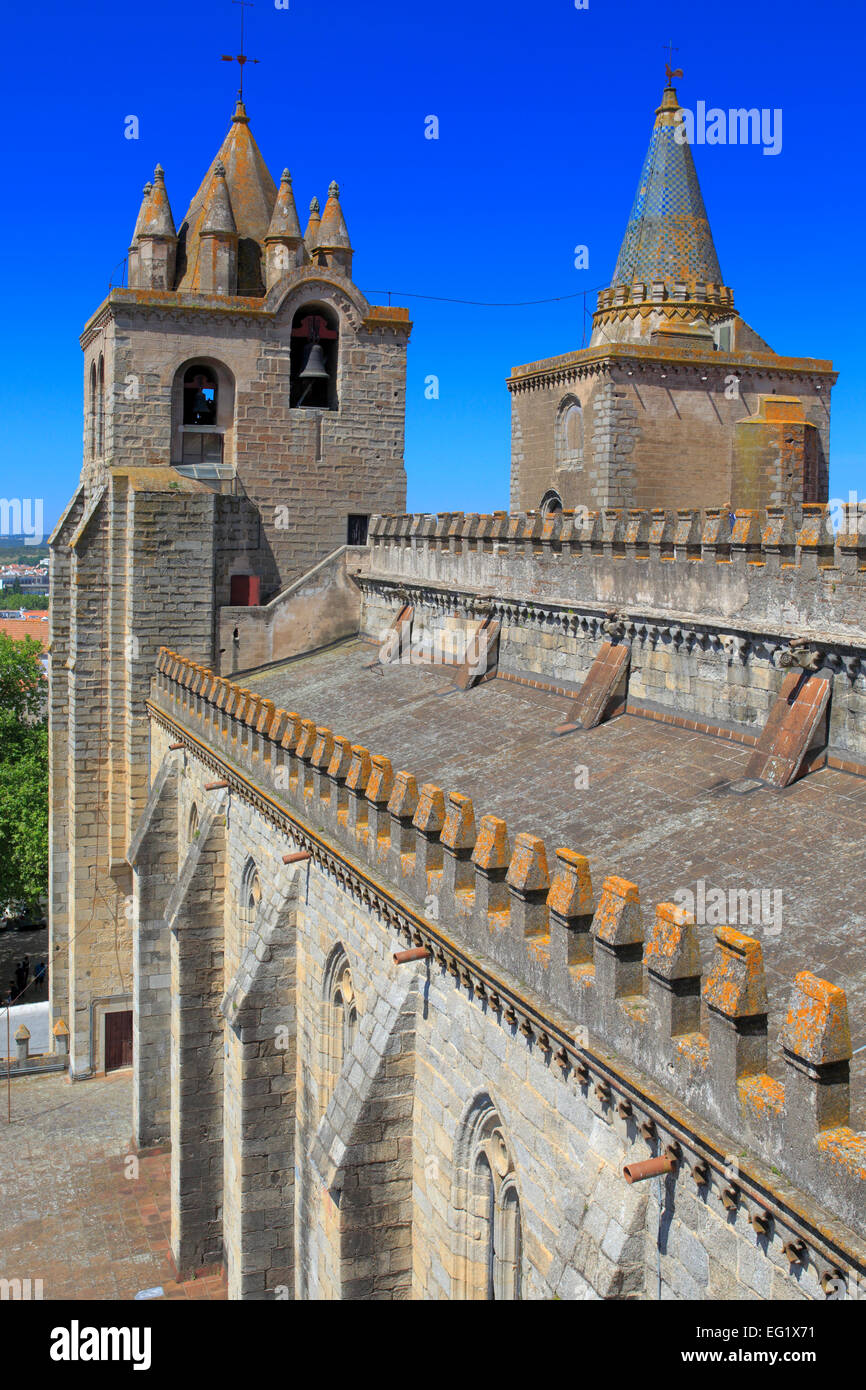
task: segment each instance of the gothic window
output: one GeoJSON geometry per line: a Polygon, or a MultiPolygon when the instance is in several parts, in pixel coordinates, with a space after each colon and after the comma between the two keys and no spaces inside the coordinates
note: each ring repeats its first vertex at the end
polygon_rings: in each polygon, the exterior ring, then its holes
{"type": "Polygon", "coordinates": [[[543,517],[547,517],[552,513],[562,511],[562,500],[558,492],[554,490],[549,490],[543,495],[540,505],[540,510],[543,517]]]}
{"type": "Polygon", "coordinates": [[[104,444],[104,358],[100,355],[98,365],[96,399],[96,448],[97,456],[101,458],[103,454],[104,444]]]}
{"type": "Polygon", "coordinates": [[[188,844],[191,844],[198,836],[198,829],[199,821],[197,805],[193,802],[188,816],[187,833],[188,844]]]}
{"type": "Polygon", "coordinates": [[[462,1299],[512,1301],[521,1298],[522,1239],[520,1205],[513,1160],[499,1115],[489,1096],[483,1095],[473,1104],[459,1134],[455,1154],[454,1190],[452,1204],[457,1256],[454,1295],[462,1299]]]}
{"type": "Polygon", "coordinates": [[[307,306],[297,309],[292,322],[290,357],[290,407],[295,408],[337,409],[337,378],[339,321],[333,310],[320,305],[307,306]]]}
{"type": "Polygon", "coordinates": [[[90,451],[91,458],[95,458],[97,443],[97,369],[95,362],[91,364],[90,375],[89,417],[90,451]]]}
{"type": "Polygon", "coordinates": [[[241,941],[241,952],[246,948],[250,932],[256,920],[261,898],[261,889],[258,871],[253,859],[248,858],[241,880],[240,907],[241,941]]]}
{"type": "Polygon", "coordinates": [[[322,1057],[323,1091],[323,1111],[334,1088],[345,1058],[354,1044],[358,1028],[358,1008],[349,961],[342,946],[338,946],[332,954],[325,976],[323,1007],[324,1017],[322,1057]]]}
{"type": "Polygon", "coordinates": [[[577,466],[583,463],[583,426],[582,409],[580,403],[570,396],[561,404],[557,422],[557,464],[561,467],[577,466]]]}

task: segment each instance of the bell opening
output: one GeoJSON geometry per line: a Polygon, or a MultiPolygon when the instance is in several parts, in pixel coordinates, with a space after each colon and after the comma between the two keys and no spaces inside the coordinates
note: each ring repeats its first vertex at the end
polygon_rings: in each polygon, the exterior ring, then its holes
{"type": "Polygon", "coordinates": [[[307,305],[298,310],[293,318],[291,341],[291,408],[337,409],[336,387],[338,344],[338,319],[328,307],[307,305]]]}

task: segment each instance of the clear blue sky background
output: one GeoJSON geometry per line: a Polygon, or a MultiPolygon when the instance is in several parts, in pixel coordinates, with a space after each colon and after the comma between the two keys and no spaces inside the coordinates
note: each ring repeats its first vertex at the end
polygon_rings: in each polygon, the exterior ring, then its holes
{"type": "MultiPolygon", "coordinates": [[[[664,44],[672,37],[686,78],[677,84],[682,104],[783,109],[783,149],[770,158],[757,147],[719,146],[694,151],[723,273],[741,313],[777,351],[832,358],[841,375],[833,400],[831,496],[866,490],[862,417],[866,389],[861,300],[864,215],[862,12],[852,1],[752,0],[709,6],[690,0],[593,0],[580,12],[571,0],[440,0],[435,4],[292,0],[287,11],[260,0],[247,13],[247,51],[262,62],[247,69],[247,104],[254,134],[275,177],[288,164],[302,210],[337,177],[354,247],[356,280],[366,292],[390,287],[411,309],[406,454],[411,509],[490,509],[508,504],[509,398],[503,381],[512,365],[581,346],[582,300],[521,309],[472,308],[400,297],[399,291],[479,300],[522,300],[569,294],[609,283],[663,85],[664,44]],[[573,269],[576,244],[590,247],[589,270],[573,269]],[[439,116],[440,140],[424,139],[424,117],[439,116]],[[425,400],[424,381],[439,376],[440,400],[425,400]]],[[[5,330],[0,341],[4,447],[0,495],[44,496],[46,523],[53,524],[74,488],[81,463],[81,364],[78,334],[128,247],[145,180],[160,160],[177,224],[228,127],[238,75],[218,55],[238,51],[238,8],[226,0],[70,4],[49,3],[7,10],[4,28],[5,214],[1,220],[5,330]],[[139,116],[140,139],[124,139],[124,117],[139,116]]]]}

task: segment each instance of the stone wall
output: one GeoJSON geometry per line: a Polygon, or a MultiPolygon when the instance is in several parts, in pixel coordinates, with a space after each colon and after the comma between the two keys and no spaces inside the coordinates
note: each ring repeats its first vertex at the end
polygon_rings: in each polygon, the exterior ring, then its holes
{"type": "Polygon", "coordinates": [[[539,515],[376,518],[371,525],[369,572],[358,578],[364,594],[362,629],[379,639],[407,599],[414,605],[413,642],[456,626],[471,629],[488,608],[500,622],[499,672],[576,691],[604,641],[603,623],[615,614],[622,617],[631,650],[629,703],[740,731],[748,740],[761,730],[786,673],[779,663],[793,638],[811,637],[833,685],[828,744],[839,756],[862,762],[866,757],[866,529],[833,538],[825,509],[808,506],[797,530],[790,512],[739,512],[732,532],[723,513],[601,512],[582,519],[558,514],[543,522],[539,515]]]}
{"type": "Polygon", "coordinates": [[[220,668],[223,674],[254,668],[318,649],[357,632],[360,625],[361,595],[353,576],[366,567],[369,553],[365,546],[341,546],[269,603],[258,607],[225,607],[220,610],[220,668]]]}
{"type": "Polygon", "coordinates": [[[828,362],[777,358],[771,353],[737,354],[674,352],[637,344],[630,349],[594,347],[515,369],[508,380],[512,411],[511,505],[514,511],[538,508],[547,489],[557,489],[565,507],[682,507],[791,505],[827,499],[831,392],[835,377],[828,362]],[[583,451],[579,461],[565,459],[559,425],[562,412],[570,401],[578,401],[583,411],[583,451]],[[758,458],[761,449],[772,448],[775,432],[766,420],[765,402],[790,401],[782,459],[758,458]]]}
{"type": "Polygon", "coordinates": [[[223,434],[224,462],[237,473],[230,486],[247,498],[260,524],[255,551],[249,551],[249,572],[260,576],[262,597],[267,600],[347,540],[347,517],[405,505],[404,433],[406,344],[410,326],[406,310],[371,307],[344,275],[307,266],[282,281],[265,301],[115,289],[87,326],[82,338],[87,380],[91,361],[104,357],[106,375],[106,442],[99,458],[90,458],[86,441],[85,480],[103,481],[108,468],[166,468],[179,461],[183,367],[198,359],[213,366],[219,380],[217,425],[223,434]],[[307,304],[325,304],[336,314],[340,325],[336,410],[289,408],[291,327],[295,311],[307,304]]]}
{"type": "MultiPolygon", "coordinates": [[[[489,815],[476,828],[470,802],[392,771],[390,763],[169,653],[162,653],[151,707],[154,767],[179,759],[209,825],[226,818],[225,899],[237,903],[245,862],[254,856],[265,902],[295,916],[296,1001],[286,976],[272,976],[272,1011],[259,1013],[259,1066],[242,1077],[230,1037],[222,1119],[224,1146],[242,1144],[241,1115],[262,1091],[282,1117],[262,1131],[266,1167],[291,1128],[298,1172],[295,1290],[300,1297],[484,1297],[486,1287],[473,1212],[473,1157],[481,1145],[497,1166],[496,1191],[512,1197],[496,1214],[502,1223],[494,1276],[514,1294],[504,1223],[519,1205],[519,1293],[525,1297],[821,1298],[834,1280],[866,1271],[862,1206],[863,1141],[847,1128],[847,1028],[844,994],[804,971],[797,977],[784,1033],[786,1084],[766,1077],[766,1004],[759,942],[719,927],[713,964],[703,984],[710,1034],[699,1031],[700,977],[691,922],[679,909],[660,904],[644,941],[635,886],[609,877],[597,898],[583,857],[561,849],[549,872],[541,842],[520,834],[508,851],[504,823],[489,815]],[[350,967],[359,1022],[334,1072],[327,980],[336,949],[350,967]],[[297,1104],[272,1084],[280,1024],[294,1037],[297,1104]],[[675,1167],[657,1184],[625,1184],[622,1164],[664,1154],[675,1167]],[[425,959],[398,965],[392,955],[403,947],[425,948],[425,959]],[[304,857],[285,867],[283,853],[304,857]]],[[[236,1238],[240,1211],[258,1208],[237,1190],[228,1198],[222,1232],[237,1296],[286,1296],[265,1271],[286,1268],[260,1246],[250,1265],[265,1281],[245,1288],[246,1258],[236,1238]]],[[[244,974],[228,912],[224,911],[225,1018],[244,974]]],[[[212,988],[174,978],[171,1016],[212,1007],[212,988]]],[[[171,1085],[188,1094],[182,1049],[171,1085]]],[[[218,862],[207,911],[224,898],[218,862]]],[[[189,1200],[179,1173],[172,1201],[189,1200]]]]}

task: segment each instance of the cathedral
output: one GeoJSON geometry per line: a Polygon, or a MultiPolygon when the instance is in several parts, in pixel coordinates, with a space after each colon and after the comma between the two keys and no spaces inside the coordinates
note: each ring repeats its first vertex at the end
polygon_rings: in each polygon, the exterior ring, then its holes
{"type": "Polygon", "coordinates": [[[221,1262],[232,1299],[771,1299],[853,1297],[866,1275],[862,1052],[866,973],[856,821],[866,781],[866,514],[833,533],[827,509],[831,363],[775,354],[738,314],[722,276],[689,145],[676,139],[679,100],[668,82],[612,279],[599,296],[589,347],[512,369],[511,512],[407,514],[403,457],[408,311],[369,303],[353,280],[353,249],[336,181],[302,228],[290,171],[273,181],[242,103],[178,226],[162,166],[144,188],[123,285],[114,287],[84,327],[85,452],[79,485],[53,535],[50,673],[52,1020],[74,1083],[131,1062],[136,1145],[171,1144],[171,1253],[181,1276],[221,1262]]]}

